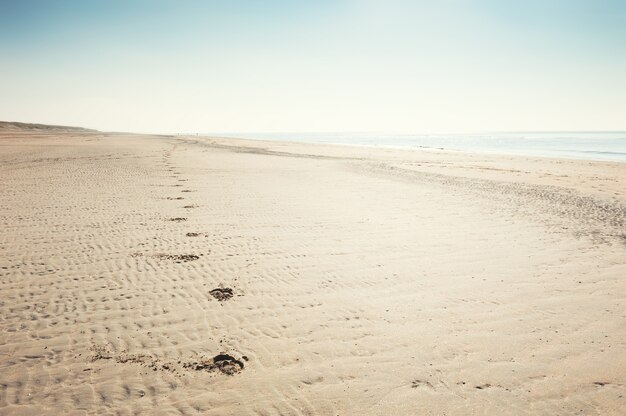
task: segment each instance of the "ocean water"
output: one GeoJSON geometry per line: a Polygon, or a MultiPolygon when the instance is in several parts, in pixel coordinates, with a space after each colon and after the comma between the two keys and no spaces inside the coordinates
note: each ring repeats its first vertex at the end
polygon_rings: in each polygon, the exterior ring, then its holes
{"type": "Polygon", "coordinates": [[[505,133],[471,134],[439,134],[435,135],[413,134],[332,133],[239,133],[219,134],[223,137],[234,137],[269,140],[381,147],[439,149],[466,152],[533,156],[542,157],[596,160],[626,162],[626,132],[507,132],[505,133]]]}

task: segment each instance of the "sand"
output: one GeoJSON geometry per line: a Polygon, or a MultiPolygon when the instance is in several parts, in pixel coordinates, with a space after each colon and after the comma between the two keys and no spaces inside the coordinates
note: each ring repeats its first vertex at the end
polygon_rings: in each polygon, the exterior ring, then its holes
{"type": "Polygon", "coordinates": [[[626,396],[626,164],[427,151],[415,151],[206,138],[130,135],[3,125],[0,134],[0,415],[84,414],[127,415],[319,415],[624,414],[626,396]]]}

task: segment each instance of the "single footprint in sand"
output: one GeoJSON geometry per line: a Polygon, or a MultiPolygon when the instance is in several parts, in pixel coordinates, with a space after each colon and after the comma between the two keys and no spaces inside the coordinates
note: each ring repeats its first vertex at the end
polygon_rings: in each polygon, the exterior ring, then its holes
{"type": "Polygon", "coordinates": [[[233,375],[243,370],[245,364],[241,361],[228,354],[223,353],[217,355],[211,359],[186,363],[183,364],[183,368],[198,371],[204,370],[211,371],[218,370],[222,373],[228,375],[233,375]]]}
{"type": "Polygon", "coordinates": [[[233,297],[233,289],[229,288],[218,288],[211,290],[209,293],[215,298],[219,301],[225,301],[233,297]]]}
{"type": "Polygon", "coordinates": [[[161,259],[172,260],[180,262],[180,261],[185,262],[198,260],[201,257],[197,255],[187,254],[159,254],[154,256],[155,257],[161,259]]]}

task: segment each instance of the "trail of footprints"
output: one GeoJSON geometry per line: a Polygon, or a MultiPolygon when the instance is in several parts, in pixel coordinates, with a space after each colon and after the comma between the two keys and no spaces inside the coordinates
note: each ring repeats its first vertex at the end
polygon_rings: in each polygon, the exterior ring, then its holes
{"type": "MultiPolygon", "coordinates": [[[[94,345],[92,349],[91,361],[109,360],[119,364],[130,364],[139,365],[155,371],[162,371],[179,375],[184,371],[202,371],[227,375],[231,376],[243,370],[245,361],[249,358],[243,354],[240,359],[224,352],[211,356],[201,355],[195,359],[177,360],[168,360],[145,354],[131,354],[124,350],[113,352],[104,346],[94,345]]],[[[164,253],[148,254],[140,252],[131,253],[131,257],[147,257],[159,260],[170,261],[180,264],[198,260],[205,254],[180,254],[164,253]]],[[[209,291],[207,295],[221,302],[231,300],[235,294],[233,288],[220,286],[209,291]]],[[[166,152],[162,160],[167,171],[174,173],[170,176],[180,182],[187,182],[189,179],[179,179],[180,172],[176,172],[168,160],[171,156],[172,150],[166,152]]],[[[172,217],[165,220],[169,222],[184,223],[188,221],[188,217],[172,217]]],[[[185,237],[193,237],[208,236],[208,233],[186,232],[185,237]]],[[[184,197],[169,196],[161,199],[172,201],[184,200],[184,197]]],[[[183,205],[184,209],[199,208],[197,204],[183,205]]],[[[188,193],[196,191],[191,189],[184,189],[180,192],[188,193]]],[[[174,187],[180,187],[182,184],[175,184],[174,187]]]]}

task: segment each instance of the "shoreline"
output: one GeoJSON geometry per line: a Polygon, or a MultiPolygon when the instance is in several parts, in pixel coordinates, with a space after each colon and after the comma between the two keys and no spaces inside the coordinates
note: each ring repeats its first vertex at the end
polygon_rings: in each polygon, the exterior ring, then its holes
{"type": "Polygon", "coordinates": [[[443,150],[380,147],[323,143],[310,143],[295,141],[281,141],[209,136],[174,136],[179,139],[187,140],[192,143],[197,140],[207,144],[222,146],[237,146],[254,151],[258,151],[327,157],[343,157],[344,153],[340,149],[350,149],[350,157],[365,160],[380,157],[398,167],[404,167],[408,164],[425,172],[455,175],[466,175],[480,179],[526,182],[536,185],[562,187],[579,191],[590,194],[601,199],[626,203],[626,192],[622,191],[621,184],[626,182],[626,171],[622,162],[543,157],[443,150]],[[586,187],[584,183],[596,181],[602,183],[603,187],[596,187],[593,183],[586,187]],[[517,178],[506,174],[517,174],[517,178]],[[494,174],[501,171],[502,175],[494,174]]]}
{"type": "MultiPolygon", "coordinates": [[[[357,143],[337,142],[309,139],[303,139],[299,140],[291,139],[285,134],[285,139],[257,137],[257,138],[234,135],[200,135],[196,137],[218,137],[244,140],[310,144],[311,145],[332,145],[354,147],[365,147],[386,149],[407,150],[441,151],[445,152],[458,153],[481,154],[499,156],[514,156],[547,159],[561,159],[570,160],[593,161],[615,163],[626,163],[626,152],[607,151],[595,150],[552,150],[552,155],[539,152],[526,149],[508,150],[504,149],[464,149],[445,147],[430,145],[417,145],[384,144],[384,140],[377,144],[357,143]],[[615,155],[612,157],[600,156],[602,155],[615,155]],[[596,158],[590,158],[590,155],[596,155],[596,158]],[[571,154],[572,152],[581,154],[571,154]]],[[[626,132],[600,132],[605,134],[612,133],[623,133],[626,138],[626,132]]],[[[193,136],[183,134],[182,137],[191,137],[193,136]]],[[[577,132],[580,133],[592,133],[590,132],[577,132]]],[[[295,132],[294,137],[299,136],[295,132]]],[[[460,135],[463,136],[472,136],[470,135],[460,135]]]]}

